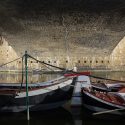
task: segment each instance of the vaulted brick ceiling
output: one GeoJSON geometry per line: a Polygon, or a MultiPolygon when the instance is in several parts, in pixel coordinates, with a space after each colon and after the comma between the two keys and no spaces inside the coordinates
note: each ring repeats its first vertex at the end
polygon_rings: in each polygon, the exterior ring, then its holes
{"type": "Polygon", "coordinates": [[[0,2],[0,32],[6,39],[9,43],[17,52],[19,54],[23,53],[26,50],[35,55],[42,56],[41,52],[42,53],[53,55],[70,53],[74,55],[77,54],[85,55],[88,54],[103,54],[107,55],[111,53],[111,52],[118,43],[125,35],[125,1],[123,0],[4,0],[0,2]]]}

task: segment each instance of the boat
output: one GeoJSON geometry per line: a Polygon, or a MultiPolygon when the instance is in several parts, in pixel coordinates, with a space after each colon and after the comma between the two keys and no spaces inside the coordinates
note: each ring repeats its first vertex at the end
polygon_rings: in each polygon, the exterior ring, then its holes
{"type": "Polygon", "coordinates": [[[82,100],[84,109],[89,115],[93,116],[93,114],[95,115],[104,114],[108,114],[121,116],[125,116],[125,88],[123,88],[117,92],[105,92],[93,90],[92,87],[83,87],[81,91],[82,95],[82,100]]]}
{"type": "MultiPolygon", "coordinates": [[[[58,78],[47,82],[46,82],[34,84],[29,84],[28,87],[28,91],[29,107],[30,111],[37,111],[53,109],[61,106],[71,99],[73,90],[73,87],[71,87],[75,84],[74,79],[74,77],[68,77],[62,76],[58,78]]],[[[11,85],[5,84],[1,84],[0,87],[0,112],[22,112],[26,110],[27,109],[26,102],[26,88],[25,84],[22,84],[21,87],[17,84],[9,84],[11,85]]]]}
{"type": "Polygon", "coordinates": [[[78,78],[82,80],[77,80],[77,82],[81,83],[81,84],[83,87],[90,86],[93,90],[107,92],[116,92],[125,87],[125,81],[122,81],[109,79],[98,77],[93,76],[92,77],[91,72],[74,72],[70,73],[64,74],[64,76],[69,76],[80,77],[78,78]]]}
{"type": "Polygon", "coordinates": [[[84,83],[86,86],[88,83],[90,87],[91,86],[93,90],[105,92],[118,92],[120,89],[125,88],[125,81],[121,81],[109,79],[97,77],[87,76],[85,77],[88,77],[89,82],[86,82],[86,84],[84,83]]]}
{"type": "Polygon", "coordinates": [[[77,82],[81,83],[81,86],[84,87],[88,87],[88,86],[92,88],[93,90],[105,92],[118,92],[120,89],[125,88],[125,81],[122,81],[109,79],[98,77],[93,76],[92,77],[91,72],[74,72],[70,73],[64,74],[64,76],[72,76],[77,77],[76,83],[77,82]]]}

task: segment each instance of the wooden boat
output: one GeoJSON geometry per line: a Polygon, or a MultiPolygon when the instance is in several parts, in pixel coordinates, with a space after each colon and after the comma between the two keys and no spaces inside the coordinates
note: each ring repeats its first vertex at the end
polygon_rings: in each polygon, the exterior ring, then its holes
{"type": "Polygon", "coordinates": [[[86,110],[87,110],[89,114],[98,113],[98,114],[101,113],[106,113],[121,115],[125,115],[125,88],[124,88],[117,92],[110,92],[94,91],[91,87],[89,88],[83,87],[81,92],[82,94],[82,99],[83,105],[85,109],[86,110]]]}
{"type": "MultiPolygon", "coordinates": [[[[30,111],[36,111],[52,109],[61,106],[70,99],[71,99],[72,95],[73,89],[72,85],[74,84],[73,77],[65,77],[63,76],[59,78],[54,80],[42,83],[29,85],[29,105],[30,111]]],[[[25,111],[26,109],[26,89],[24,84],[20,90],[19,85],[15,84],[16,85],[5,85],[4,83],[3,87],[1,84],[0,91],[0,112],[18,112],[25,111]]]]}
{"type": "Polygon", "coordinates": [[[106,79],[100,81],[98,78],[96,82],[92,82],[92,81],[91,79],[91,84],[93,89],[99,91],[101,91],[108,92],[106,91],[111,92],[116,92],[120,90],[120,89],[125,87],[125,81],[124,83],[119,81],[106,80],[106,79]]]}
{"type": "Polygon", "coordinates": [[[125,87],[125,80],[124,82],[122,81],[115,80],[102,78],[98,77],[95,77],[91,76],[91,72],[75,72],[66,74],[63,75],[67,76],[82,77],[79,79],[83,79],[79,81],[80,80],[76,81],[82,84],[81,85],[85,87],[85,86],[89,86],[92,87],[93,90],[107,92],[116,92],[120,90],[120,89],[125,87]]]}
{"type": "Polygon", "coordinates": [[[110,84],[109,82],[109,84],[101,83],[93,84],[92,82],[92,87],[94,90],[106,92],[117,92],[121,89],[125,87],[125,84],[123,84],[119,82],[115,83],[110,84]]]}
{"type": "MultiPolygon", "coordinates": [[[[87,76],[89,80],[88,84],[89,82],[89,86],[91,86],[93,90],[107,92],[117,92],[121,89],[125,87],[125,82],[114,80],[113,80],[109,79],[111,80],[107,79],[95,78],[88,76],[87,76]]],[[[86,84],[87,86],[87,81],[86,84]]]]}

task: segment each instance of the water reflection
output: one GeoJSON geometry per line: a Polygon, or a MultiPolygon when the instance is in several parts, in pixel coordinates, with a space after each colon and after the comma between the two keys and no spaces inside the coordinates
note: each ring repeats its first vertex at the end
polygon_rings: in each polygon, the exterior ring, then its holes
{"type": "Polygon", "coordinates": [[[87,116],[85,111],[84,111],[82,107],[82,125],[123,125],[125,121],[125,116],[121,116],[117,115],[106,114],[98,115],[93,117],[87,116]]]}
{"type": "Polygon", "coordinates": [[[8,125],[12,124],[15,125],[19,124],[17,125],[41,125],[39,124],[44,125],[74,125],[74,120],[73,122],[72,115],[71,116],[70,112],[67,111],[63,108],[59,108],[59,109],[43,112],[38,112],[30,113],[30,120],[31,121],[27,122],[26,117],[26,113],[10,114],[12,115],[8,114],[2,115],[0,117],[0,124],[8,125]]]}
{"type": "MultiPolygon", "coordinates": [[[[49,80],[56,78],[60,76],[60,74],[35,74],[29,73],[28,76],[28,82],[31,83],[43,82],[49,80]]],[[[0,83],[21,83],[22,81],[22,76],[21,72],[20,74],[14,73],[16,74],[12,73],[6,73],[0,72],[0,83]]],[[[92,72],[92,75],[106,78],[120,80],[125,81],[125,72],[92,72]]]]}
{"type": "Polygon", "coordinates": [[[113,72],[92,72],[92,75],[101,77],[110,79],[119,80],[125,81],[125,72],[115,72],[111,71],[113,72]]]}
{"type": "MultiPolygon", "coordinates": [[[[59,108],[59,109],[43,112],[38,112],[30,113],[30,120],[31,121],[27,122],[26,117],[26,113],[9,114],[0,115],[0,124],[3,125],[8,125],[12,124],[13,125],[18,125],[16,124],[21,125],[123,125],[125,121],[124,119],[122,120],[108,120],[92,119],[84,117],[80,117],[79,118],[75,116],[68,111],[63,108],[59,108]]],[[[80,115],[82,116],[82,114],[80,115]]]]}
{"type": "MultiPolygon", "coordinates": [[[[60,74],[35,74],[29,73],[28,76],[28,82],[30,83],[34,83],[43,82],[56,78],[60,76],[60,74]]],[[[0,83],[21,83],[22,81],[22,74],[20,74],[14,73],[16,74],[12,73],[2,73],[1,71],[0,76],[0,83]]],[[[25,82],[25,77],[24,80],[25,82]]]]}
{"type": "Polygon", "coordinates": [[[125,120],[116,120],[118,121],[114,120],[105,120],[93,119],[94,120],[88,119],[87,120],[85,119],[84,118],[83,123],[82,125],[123,125],[125,121],[125,120]]]}

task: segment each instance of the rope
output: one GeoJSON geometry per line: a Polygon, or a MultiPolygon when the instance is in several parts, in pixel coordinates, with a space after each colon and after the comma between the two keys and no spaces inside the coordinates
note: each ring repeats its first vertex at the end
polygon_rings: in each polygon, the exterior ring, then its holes
{"type": "Polygon", "coordinates": [[[121,109],[117,108],[119,109],[108,110],[108,108],[106,111],[102,111],[98,112],[92,114],[93,116],[98,115],[110,113],[117,111],[124,111],[125,109],[125,108],[119,108],[121,109]]]}
{"type": "Polygon", "coordinates": [[[40,63],[53,67],[61,70],[67,70],[64,68],[58,67],[44,62],[37,59],[29,55],[27,56],[35,60],[40,63]]]}
{"type": "MultiPolygon", "coordinates": [[[[49,67],[44,64],[42,65],[44,66],[48,69],[54,72],[54,69],[53,69],[49,67]]],[[[39,69],[37,69],[33,70],[36,71],[39,69]]],[[[40,71],[42,71],[42,70],[38,70],[40,71]]]]}
{"type": "Polygon", "coordinates": [[[52,71],[53,71],[55,70],[49,67],[44,64],[45,67],[52,71]]]}
{"type": "Polygon", "coordinates": [[[16,59],[11,61],[4,64],[0,65],[0,67],[2,67],[13,62],[18,60],[22,58],[23,57],[18,57],[20,58],[16,58],[16,59]]]}
{"type": "MultiPolygon", "coordinates": [[[[83,74],[85,75],[83,76],[88,76],[94,78],[100,79],[113,81],[116,82],[120,82],[125,83],[125,81],[117,80],[105,78],[96,76],[90,75],[83,74]]],[[[70,71],[73,73],[79,74],[80,76],[80,74],[83,75],[82,73],[78,72],[70,71]]]]}
{"type": "MultiPolygon", "coordinates": [[[[101,77],[97,77],[97,76],[90,75],[90,77],[99,79],[108,80],[116,82],[120,82],[125,83],[125,81],[118,80],[105,78],[101,77]]],[[[89,75],[88,74],[88,76],[89,76],[89,75]]]]}

